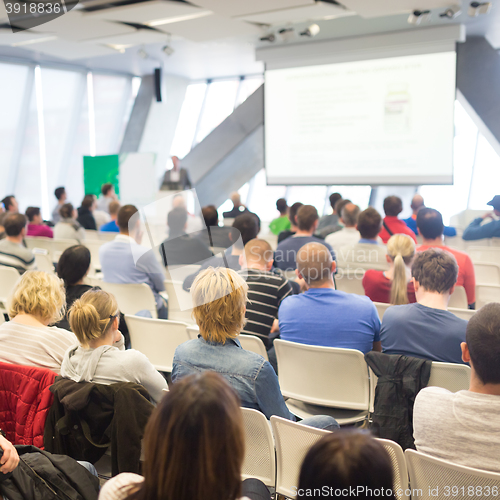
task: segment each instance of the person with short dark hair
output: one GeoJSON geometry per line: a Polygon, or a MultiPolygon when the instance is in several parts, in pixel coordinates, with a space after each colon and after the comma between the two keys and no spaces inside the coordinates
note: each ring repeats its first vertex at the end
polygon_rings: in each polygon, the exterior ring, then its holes
{"type": "Polygon", "coordinates": [[[165,290],[164,283],[165,273],[155,256],[154,251],[141,246],[142,232],[140,225],[140,219],[137,215],[138,209],[133,205],[123,205],[118,212],[117,222],[120,232],[113,241],[107,242],[99,248],[99,259],[103,276],[105,282],[114,283],[146,283],[151,289],[155,297],[158,315],[159,319],[168,319],[168,312],[165,301],[159,293],[165,290]]]}
{"type": "Polygon", "coordinates": [[[328,492],[332,498],[355,498],[363,500],[371,500],[381,497],[391,500],[396,500],[393,490],[393,468],[391,459],[384,446],[367,432],[353,429],[343,429],[324,436],[310,448],[303,461],[301,468],[298,486],[293,494],[298,499],[318,498],[315,492],[328,492]],[[329,492],[339,492],[334,494],[329,492]]]}
{"type": "Polygon", "coordinates": [[[77,220],[77,213],[72,204],[70,203],[66,203],[59,208],[60,219],[54,227],[54,238],[59,239],[73,239],[81,242],[85,240],[85,230],[77,220]]]}
{"type": "Polygon", "coordinates": [[[382,218],[376,209],[370,207],[359,213],[356,227],[360,234],[360,238],[358,242],[350,245],[341,246],[337,252],[338,268],[344,270],[351,270],[351,271],[372,269],[384,271],[390,269],[386,259],[387,253],[386,247],[382,244],[378,235],[382,226],[382,218]]]}
{"type": "Polygon", "coordinates": [[[95,195],[89,194],[84,197],[81,205],[78,209],[78,215],[77,220],[81,225],[84,229],[91,230],[97,230],[97,226],[93,213],[96,208],[96,199],[95,195]]]}
{"type": "Polygon", "coordinates": [[[6,237],[0,241],[0,266],[6,266],[15,268],[21,274],[28,270],[36,269],[35,260],[34,256],[31,250],[27,248],[23,245],[23,239],[26,234],[26,229],[27,219],[23,214],[15,213],[8,213],[3,220],[3,225],[5,229],[6,237]]]}
{"type": "Polygon", "coordinates": [[[334,251],[338,252],[341,247],[357,243],[361,237],[359,232],[356,227],[360,211],[360,207],[348,201],[342,207],[339,214],[340,216],[339,222],[343,225],[343,228],[326,236],[325,242],[331,245],[334,251]]]}
{"type": "Polygon", "coordinates": [[[394,196],[389,196],[384,199],[383,206],[385,214],[385,218],[383,220],[383,226],[379,234],[383,242],[386,244],[391,236],[395,234],[408,234],[417,244],[416,236],[414,232],[410,229],[404,221],[398,218],[398,216],[403,210],[402,202],[401,198],[394,196]]]}
{"type": "Polygon", "coordinates": [[[218,211],[214,205],[210,205],[202,208],[202,216],[204,220],[206,228],[192,235],[200,239],[207,247],[214,247],[228,249],[232,244],[229,235],[231,231],[231,228],[227,226],[219,226],[219,222],[218,211]]]}
{"type": "Polygon", "coordinates": [[[456,286],[463,286],[467,296],[467,302],[470,309],[475,309],[475,291],[476,283],[474,266],[469,255],[453,248],[443,245],[443,236],[444,226],[441,213],[434,209],[424,207],[417,213],[417,227],[423,239],[423,244],[418,247],[417,251],[424,251],[430,248],[439,248],[448,252],[454,256],[457,262],[459,270],[456,286]]]}
{"type": "Polygon", "coordinates": [[[53,230],[49,227],[44,224],[40,209],[39,207],[27,207],[25,214],[28,220],[26,236],[35,237],[42,237],[53,238],[53,230]]]}
{"type": "Polygon", "coordinates": [[[114,185],[111,183],[106,183],[101,186],[101,193],[97,202],[96,209],[97,210],[110,214],[109,206],[110,207],[110,202],[117,201],[117,197],[115,193],[114,185]]]}
{"type": "Polygon", "coordinates": [[[274,256],[274,266],[284,271],[296,269],[296,257],[299,250],[305,245],[312,242],[322,243],[327,247],[331,254],[333,260],[335,260],[335,254],[330,246],[322,240],[313,235],[317,228],[319,219],[317,209],[311,205],[302,205],[297,212],[296,218],[298,229],[295,235],[279,243],[274,256]]]}
{"type": "Polygon", "coordinates": [[[496,238],[500,238],[500,220],[497,218],[500,217],[500,195],[496,195],[486,204],[493,208],[493,212],[487,212],[481,217],[474,219],[464,231],[462,237],[465,241],[471,241],[496,237],[496,238]],[[491,219],[488,223],[488,219],[491,219]]]}
{"type": "Polygon", "coordinates": [[[13,213],[15,214],[19,213],[19,206],[17,201],[14,195],[10,195],[8,196],[7,196],[3,199],[1,201],[4,205],[5,211],[9,213],[13,213]]]}
{"type": "Polygon", "coordinates": [[[413,417],[415,444],[418,451],[460,465],[500,473],[500,463],[498,459],[498,450],[500,446],[500,421],[498,417],[500,410],[500,303],[489,303],[476,312],[468,322],[465,335],[465,341],[461,345],[462,360],[471,366],[471,377],[469,390],[463,390],[453,393],[443,388],[429,387],[422,389],[418,394],[415,401],[413,417]]]}
{"type": "Polygon", "coordinates": [[[318,224],[318,229],[319,231],[329,226],[334,226],[338,225],[339,221],[340,215],[336,210],[336,203],[342,199],[342,195],[338,192],[330,193],[329,200],[332,211],[332,214],[322,216],[318,224]]]}
{"type": "Polygon", "coordinates": [[[289,208],[288,212],[288,216],[290,223],[290,228],[279,233],[278,238],[278,244],[289,237],[295,235],[298,229],[296,218],[297,211],[304,205],[300,202],[296,202],[289,208]]]}
{"type": "Polygon", "coordinates": [[[324,239],[331,234],[341,231],[344,226],[341,222],[341,212],[345,206],[351,203],[351,200],[341,198],[336,201],[334,210],[336,218],[336,223],[325,226],[323,226],[320,230],[319,225],[315,235],[323,239],[324,239]]]}
{"type": "Polygon", "coordinates": [[[55,189],[54,194],[58,201],[52,213],[51,218],[53,224],[55,225],[60,221],[61,217],[59,212],[61,207],[67,202],[67,195],[64,187],[59,187],[55,189]]]}
{"type": "Polygon", "coordinates": [[[272,221],[269,226],[271,232],[277,236],[283,231],[290,230],[291,226],[290,220],[288,217],[288,205],[286,199],[281,198],[276,201],[276,207],[280,214],[280,216],[272,221]]]}
{"type": "Polygon", "coordinates": [[[436,361],[452,363],[462,363],[462,358],[460,350],[460,343],[464,341],[467,321],[459,318],[447,310],[449,298],[454,289],[457,280],[458,266],[454,256],[440,249],[431,248],[422,252],[417,253],[412,265],[412,277],[417,303],[389,307],[384,314],[381,330],[381,337],[383,352],[390,354],[398,354],[436,361]]]}
{"type": "Polygon", "coordinates": [[[109,213],[111,220],[105,224],[104,224],[98,229],[103,232],[119,232],[119,228],[116,221],[117,221],[118,213],[121,207],[121,205],[119,201],[114,200],[109,203],[109,213]]]}

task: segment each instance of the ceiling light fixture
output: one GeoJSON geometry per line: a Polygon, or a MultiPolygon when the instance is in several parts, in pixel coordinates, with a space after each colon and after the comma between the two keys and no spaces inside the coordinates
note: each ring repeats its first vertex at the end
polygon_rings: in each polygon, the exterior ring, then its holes
{"type": "Polygon", "coordinates": [[[162,26],[163,25],[186,21],[201,18],[212,15],[214,13],[211,11],[204,11],[197,13],[188,15],[172,17],[165,18],[153,20],[143,23],[150,27],[162,26]]]}
{"type": "Polygon", "coordinates": [[[175,51],[175,49],[168,44],[162,48],[162,51],[166,54],[164,55],[171,56],[175,51]]]}
{"type": "Polygon", "coordinates": [[[138,52],[139,57],[141,57],[143,59],[147,59],[149,58],[149,54],[143,49],[145,48],[140,48],[138,52]]]}
{"type": "Polygon", "coordinates": [[[275,42],[276,38],[275,34],[273,33],[272,33],[268,35],[260,38],[260,41],[267,41],[273,43],[271,42],[275,42]]]}
{"type": "Polygon", "coordinates": [[[489,14],[490,11],[492,6],[492,2],[481,2],[473,1],[472,3],[471,1],[468,11],[468,15],[471,17],[476,17],[479,15],[485,14],[489,14]]]}
{"type": "Polygon", "coordinates": [[[455,6],[448,8],[442,13],[438,16],[441,18],[455,19],[457,17],[461,14],[461,11],[460,6],[455,6]]]}
{"type": "Polygon", "coordinates": [[[302,36],[314,37],[318,35],[320,31],[320,27],[316,24],[312,24],[309,26],[302,32],[299,34],[302,36]]]}
{"type": "Polygon", "coordinates": [[[418,10],[416,10],[412,12],[408,18],[408,22],[409,24],[418,25],[422,23],[423,22],[429,22],[431,18],[431,11],[429,10],[422,11],[418,10]]]}

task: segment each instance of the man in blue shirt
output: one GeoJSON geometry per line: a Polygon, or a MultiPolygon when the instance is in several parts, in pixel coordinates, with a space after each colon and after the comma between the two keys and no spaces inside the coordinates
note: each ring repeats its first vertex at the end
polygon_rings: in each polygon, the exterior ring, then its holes
{"type": "Polygon", "coordinates": [[[463,239],[469,241],[495,237],[500,237],[500,220],[495,220],[493,214],[500,217],[500,195],[497,195],[487,204],[493,207],[493,213],[489,212],[482,216],[473,220],[463,233],[463,239]],[[481,225],[483,221],[489,218],[493,219],[492,221],[483,225],[481,225]]]}
{"type": "MultiPolygon", "coordinates": [[[[425,208],[424,199],[420,194],[416,194],[412,199],[411,206],[413,212],[411,217],[403,220],[410,229],[418,236],[419,234],[417,226],[417,214],[420,209],[425,208]]],[[[453,237],[457,235],[456,229],[452,227],[445,226],[443,232],[444,236],[453,237]]]]}
{"type": "Polygon", "coordinates": [[[462,363],[461,343],[465,341],[466,321],[459,318],[447,310],[449,298],[454,289],[458,274],[458,266],[453,255],[443,250],[435,248],[431,248],[417,254],[412,266],[412,273],[417,303],[389,307],[384,315],[380,336],[382,342],[383,352],[390,354],[400,354],[434,361],[454,363],[462,363]]]}
{"type": "Polygon", "coordinates": [[[118,216],[118,213],[120,209],[120,202],[115,200],[109,203],[109,212],[111,219],[111,221],[104,224],[99,228],[100,231],[105,232],[114,232],[119,233],[119,228],[116,221],[118,216]]]}
{"type": "Polygon", "coordinates": [[[370,298],[335,290],[333,276],[336,266],[327,247],[320,243],[308,243],[300,249],[297,255],[297,275],[304,280],[308,288],[305,293],[288,297],[283,300],[278,312],[280,336],[283,340],[318,346],[354,349],[367,353],[371,350],[381,351],[380,334],[380,320],[376,309],[370,298]]]}
{"type": "Polygon", "coordinates": [[[318,227],[319,218],[318,213],[315,207],[311,205],[302,205],[297,212],[296,218],[298,227],[298,231],[293,235],[279,243],[274,255],[274,267],[284,271],[296,269],[296,256],[301,247],[309,243],[314,242],[322,243],[329,251],[334,261],[335,259],[335,254],[331,246],[313,235],[318,227]]]}

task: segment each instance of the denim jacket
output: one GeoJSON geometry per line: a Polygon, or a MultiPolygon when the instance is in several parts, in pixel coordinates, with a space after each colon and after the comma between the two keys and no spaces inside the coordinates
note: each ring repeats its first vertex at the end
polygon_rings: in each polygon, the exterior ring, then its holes
{"type": "Polygon", "coordinates": [[[173,382],[189,375],[207,370],[214,371],[225,377],[228,382],[239,395],[243,407],[259,410],[269,419],[273,415],[295,421],[294,415],[288,410],[281,392],[277,376],[270,364],[260,355],[243,349],[237,339],[228,339],[224,344],[204,340],[200,335],[198,338],[188,341],[177,347],[174,355],[172,377],[173,382]]]}

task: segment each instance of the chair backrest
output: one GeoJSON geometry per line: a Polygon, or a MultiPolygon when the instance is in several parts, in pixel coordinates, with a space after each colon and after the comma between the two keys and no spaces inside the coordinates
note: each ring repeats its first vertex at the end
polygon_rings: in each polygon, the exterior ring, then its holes
{"type": "Polygon", "coordinates": [[[390,440],[376,438],[378,442],[383,445],[391,460],[393,471],[393,491],[397,499],[398,500],[409,500],[410,498],[408,475],[407,467],[403,450],[399,444],[390,440]]]}
{"type": "Polygon", "coordinates": [[[85,229],[85,236],[86,240],[88,239],[93,240],[97,240],[99,237],[99,231],[95,230],[91,230],[85,229]]]}
{"type": "Polygon", "coordinates": [[[118,234],[117,232],[99,231],[97,233],[98,239],[102,240],[105,242],[111,241],[115,239],[115,238],[118,234]]]}
{"type": "Polygon", "coordinates": [[[98,286],[115,296],[120,310],[123,314],[128,314],[133,315],[141,311],[146,310],[150,312],[152,318],[157,318],[157,314],[156,301],[153,293],[150,287],[146,283],[136,284],[108,283],[109,282],[99,281],[98,286]]]}
{"type": "Polygon", "coordinates": [[[500,264],[494,263],[482,263],[476,262],[474,264],[476,283],[483,284],[487,284],[500,285],[500,264]]]}
{"type": "Polygon", "coordinates": [[[213,254],[215,255],[224,254],[226,250],[226,248],[224,247],[220,247],[212,246],[214,247],[209,247],[213,254]]]}
{"type": "Polygon", "coordinates": [[[449,303],[449,307],[463,309],[467,309],[468,305],[467,296],[464,287],[460,286],[456,286],[454,291],[450,298],[449,303]]]}
{"type": "Polygon", "coordinates": [[[156,369],[165,372],[172,372],[173,359],[176,347],[190,339],[186,330],[187,325],[185,323],[169,320],[153,319],[130,315],[126,315],[125,320],[130,333],[131,347],[145,354],[156,369]]]}
{"type": "Polygon", "coordinates": [[[438,362],[433,361],[428,386],[442,387],[452,392],[469,389],[471,370],[469,366],[463,364],[438,362]]]}
{"type": "Polygon", "coordinates": [[[488,489],[491,496],[497,496],[500,489],[500,474],[454,464],[445,460],[436,458],[408,448],[405,453],[413,497],[421,500],[432,499],[461,498],[483,498],[488,489]]]}
{"type": "Polygon", "coordinates": [[[199,331],[199,327],[196,325],[188,325],[187,328],[187,332],[190,339],[194,339],[197,338],[200,332],[199,331]]]}
{"type": "Polygon", "coordinates": [[[264,344],[261,339],[253,335],[240,334],[237,338],[240,342],[243,349],[253,352],[260,355],[268,361],[268,357],[266,348],[264,344]]]}
{"type": "Polygon", "coordinates": [[[467,252],[471,258],[474,263],[480,263],[484,262],[487,263],[494,262],[492,263],[500,262],[500,249],[496,246],[471,246],[467,248],[467,252]]]}
{"type": "Polygon", "coordinates": [[[370,403],[370,385],[367,366],[362,352],[350,349],[311,346],[278,339],[274,341],[278,364],[278,374],[282,395],[308,403],[323,406],[345,409],[360,410],[368,410],[370,403]]]}
{"type": "Polygon", "coordinates": [[[268,486],[274,487],[276,482],[276,461],[274,440],[269,423],[264,414],[257,410],[245,408],[241,408],[243,416],[245,439],[245,456],[242,471],[242,478],[255,478],[260,480],[268,486]]]}
{"type": "Polygon", "coordinates": [[[387,309],[387,308],[391,307],[391,304],[377,302],[373,302],[376,307],[377,311],[379,315],[380,320],[382,321],[384,314],[387,309]]]}
{"type": "Polygon", "coordinates": [[[467,309],[461,309],[452,307],[450,308],[449,306],[448,311],[452,313],[456,316],[467,321],[474,315],[476,311],[475,310],[467,309]]]}
{"type": "Polygon", "coordinates": [[[194,323],[192,316],[192,302],[190,293],[185,291],[182,287],[183,282],[181,281],[165,280],[164,282],[168,299],[168,310],[170,319],[181,321],[192,324],[194,323]]]}
{"type": "Polygon", "coordinates": [[[336,289],[347,293],[351,293],[359,295],[365,295],[365,292],[362,283],[364,272],[361,270],[344,270],[340,270],[338,274],[335,277],[336,289]]]}
{"type": "Polygon", "coordinates": [[[288,280],[295,280],[297,277],[295,270],[287,270],[283,272],[284,277],[288,280]]]}
{"type": "Polygon", "coordinates": [[[8,298],[13,291],[17,283],[20,278],[20,274],[15,268],[7,266],[0,266],[0,313],[6,312],[7,302],[8,298]]]}
{"type": "Polygon", "coordinates": [[[75,245],[77,245],[80,243],[75,239],[57,239],[53,238],[52,241],[52,261],[57,262],[61,254],[68,248],[75,245]]]}
{"type": "MultiPolygon", "coordinates": [[[[196,272],[200,269],[201,265],[195,264],[197,265],[177,265],[173,266],[169,265],[166,270],[167,279],[173,281],[181,281],[183,282],[186,277],[196,272]]],[[[156,252],[160,257],[162,260],[161,252],[156,252]]],[[[161,260],[162,264],[164,262],[161,260]]]]}
{"type": "Polygon", "coordinates": [[[479,309],[488,303],[493,302],[500,302],[500,285],[487,285],[478,284],[476,287],[476,309],[479,309]]]}
{"type": "Polygon", "coordinates": [[[55,269],[49,252],[43,248],[33,248],[33,252],[35,259],[35,263],[37,270],[42,271],[53,274],[55,273],[55,269]]]}
{"type": "Polygon", "coordinates": [[[47,250],[48,254],[51,255],[52,253],[52,238],[42,237],[33,237],[27,236],[24,238],[27,248],[32,250],[35,248],[39,248],[47,250]]]}
{"type": "Polygon", "coordinates": [[[99,239],[91,240],[86,239],[83,243],[89,250],[91,254],[91,261],[95,269],[99,270],[101,269],[99,255],[99,250],[102,245],[106,243],[104,240],[97,240],[99,239]]]}
{"type": "Polygon", "coordinates": [[[276,467],[277,471],[276,480],[276,492],[291,498],[295,498],[300,472],[301,466],[306,454],[312,446],[324,436],[331,432],[303,425],[277,416],[272,416],[270,420],[276,444],[276,467]]]}

